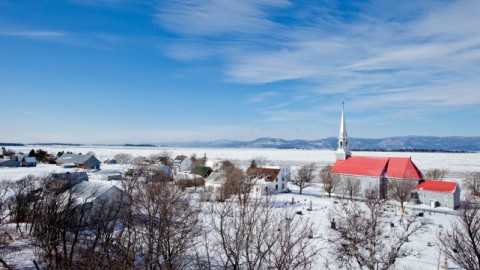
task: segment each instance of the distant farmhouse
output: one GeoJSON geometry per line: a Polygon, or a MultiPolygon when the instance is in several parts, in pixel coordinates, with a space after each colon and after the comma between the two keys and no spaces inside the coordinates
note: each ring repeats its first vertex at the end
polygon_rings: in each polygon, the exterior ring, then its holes
{"type": "Polygon", "coordinates": [[[16,161],[17,160],[5,159],[0,159],[0,167],[18,167],[20,166],[20,162],[16,161]]]}
{"type": "Polygon", "coordinates": [[[256,195],[261,195],[277,193],[286,192],[287,190],[287,184],[290,180],[290,167],[269,166],[267,167],[250,168],[247,172],[248,177],[250,178],[250,182],[253,183],[252,192],[256,195]]]}
{"type": "Polygon", "coordinates": [[[19,166],[26,167],[36,167],[37,161],[36,157],[30,157],[27,155],[25,155],[20,153],[16,153],[10,156],[10,160],[13,160],[19,162],[19,166]]]}
{"type": "Polygon", "coordinates": [[[342,107],[340,130],[338,138],[338,148],[335,153],[336,157],[336,161],[331,170],[331,174],[336,174],[345,179],[350,178],[356,180],[360,183],[360,197],[375,191],[377,196],[384,197],[387,195],[388,182],[394,180],[409,181],[414,187],[411,196],[414,202],[433,206],[434,207],[440,206],[455,209],[460,205],[460,194],[458,184],[454,182],[442,181],[434,181],[426,179],[410,158],[396,157],[382,157],[352,156],[349,148],[343,106],[342,107]]]}
{"type": "Polygon", "coordinates": [[[175,171],[187,171],[191,170],[192,162],[191,158],[188,157],[184,155],[179,155],[174,159],[173,166],[175,171]]]}
{"type": "Polygon", "coordinates": [[[57,157],[56,163],[58,166],[69,167],[75,167],[85,169],[100,169],[100,166],[101,162],[93,155],[70,154],[63,154],[63,155],[58,158],[57,157]]]}

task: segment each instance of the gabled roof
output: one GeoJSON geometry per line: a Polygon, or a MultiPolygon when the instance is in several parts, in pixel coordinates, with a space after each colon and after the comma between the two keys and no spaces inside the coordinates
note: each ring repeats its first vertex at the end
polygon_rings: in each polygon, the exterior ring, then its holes
{"type": "Polygon", "coordinates": [[[206,182],[211,183],[221,184],[225,183],[227,177],[226,173],[222,170],[217,172],[212,172],[208,178],[206,178],[206,182]]]}
{"type": "Polygon", "coordinates": [[[273,182],[278,175],[280,171],[280,169],[278,168],[252,168],[247,171],[248,175],[251,176],[258,178],[264,178],[264,181],[269,182],[273,182]]]}
{"type": "Polygon", "coordinates": [[[438,192],[453,193],[457,189],[458,183],[455,182],[443,181],[425,180],[415,187],[416,190],[423,190],[427,191],[438,192]]]}
{"type": "Polygon", "coordinates": [[[380,177],[385,170],[388,162],[389,158],[383,157],[373,157],[357,156],[353,156],[343,160],[337,160],[335,164],[331,167],[331,173],[341,174],[356,175],[367,176],[380,177]]]}
{"type": "Polygon", "coordinates": [[[92,201],[96,199],[106,192],[111,189],[117,191],[123,192],[122,190],[117,187],[110,184],[101,183],[95,182],[96,183],[85,181],[84,181],[74,186],[76,193],[80,200],[85,200],[88,202],[92,201]]]}
{"type": "Polygon", "coordinates": [[[199,167],[195,167],[192,171],[192,173],[203,176],[203,177],[207,177],[212,171],[213,170],[209,167],[205,166],[197,166],[199,167]]]}
{"type": "Polygon", "coordinates": [[[182,161],[187,157],[184,155],[180,155],[176,156],[174,160],[182,161]]]}
{"type": "Polygon", "coordinates": [[[68,154],[67,154],[63,154],[63,155],[58,158],[57,158],[56,162],[62,164],[68,163],[69,165],[70,163],[77,164],[83,164],[90,160],[90,158],[93,163],[100,163],[100,162],[95,156],[91,155],[68,154]]]}
{"type": "Polygon", "coordinates": [[[420,171],[412,161],[411,158],[397,157],[390,157],[388,162],[386,176],[389,178],[397,178],[404,179],[419,180],[424,179],[420,171]]]}

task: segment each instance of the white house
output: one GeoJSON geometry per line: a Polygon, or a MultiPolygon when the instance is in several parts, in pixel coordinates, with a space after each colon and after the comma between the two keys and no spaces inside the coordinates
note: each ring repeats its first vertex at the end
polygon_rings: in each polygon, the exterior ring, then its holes
{"type": "Polygon", "coordinates": [[[174,160],[173,164],[175,171],[187,171],[191,170],[192,162],[191,158],[188,157],[184,155],[178,155],[174,160]]]}
{"type": "Polygon", "coordinates": [[[287,191],[287,184],[290,180],[291,176],[290,167],[268,166],[264,167],[258,168],[251,168],[246,172],[249,178],[253,185],[251,192],[257,196],[267,194],[271,194],[285,192],[287,191]]]}
{"type": "Polygon", "coordinates": [[[219,170],[211,173],[205,180],[205,189],[209,191],[214,192],[218,191],[218,189],[222,187],[225,182],[227,177],[225,172],[223,170],[219,170]]]}
{"type": "Polygon", "coordinates": [[[21,165],[24,167],[36,167],[37,161],[36,157],[30,157],[26,156],[24,157],[23,157],[21,161],[21,165]]]}

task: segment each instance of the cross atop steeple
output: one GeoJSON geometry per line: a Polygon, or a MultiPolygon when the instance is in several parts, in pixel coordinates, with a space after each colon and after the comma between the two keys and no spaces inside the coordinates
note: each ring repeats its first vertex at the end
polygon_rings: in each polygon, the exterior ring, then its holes
{"type": "Polygon", "coordinates": [[[341,118],[340,129],[338,139],[338,148],[335,154],[336,154],[337,160],[344,160],[351,156],[350,149],[349,151],[348,144],[348,140],[346,126],[345,122],[344,107],[344,102],[342,102],[342,109],[341,118]]]}

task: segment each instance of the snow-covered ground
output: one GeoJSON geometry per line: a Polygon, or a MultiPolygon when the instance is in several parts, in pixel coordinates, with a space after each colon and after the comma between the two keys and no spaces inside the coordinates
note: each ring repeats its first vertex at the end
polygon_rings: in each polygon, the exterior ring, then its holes
{"type": "MultiPolygon", "coordinates": [[[[174,156],[183,154],[188,156],[195,154],[200,157],[206,154],[209,160],[218,161],[226,159],[234,161],[243,166],[247,166],[251,159],[262,157],[266,159],[268,164],[277,165],[291,165],[294,169],[304,164],[314,162],[319,167],[335,162],[333,151],[321,150],[268,149],[184,148],[155,148],[113,147],[67,147],[63,146],[39,147],[27,147],[10,147],[16,151],[28,152],[33,148],[46,150],[53,153],[60,151],[68,151],[86,153],[92,150],[101,161],[110,158],[119,153],[128,153],[134,156],[147,156],[167,150],[174,156]]],[[[423,172],[431,168],[439,168],[449,170],[448,179],[460,182],[464,176],[471,172],[480,171],[480,153],[439,153],[355,152],[354,155],[378,156],[393,156],[410,157],[423,172]]],[[[411,239],[408,245],[421,251],[421,256],[408,256],[399,260],[399,267],[405,266],[409,269],[437,269],[439,250],[436,244],[436,234],[449,228],[451,223],[455,218],[454,212],[447,209],[436,209],[443,211],[429,214],[427,210],[426,217],[430,219],[432,223],[424,232],[411,239]]],[[[304,194],[300,195],[294,185],[288,185],[292,193],[275,195],[277,201],[284,201],[286,205],[291,202],[293,197],[296,202],[295,207],[303,211],[305,218],[310,218],[314,224],[314,237],[319,244],[328,239],[330,222],[329,212],[334,204],[334,200],[325,197],[319,186],[313,186],[304,190],[304,194]],[[314,211],[306,211],[311,199],[314,211]]],[[[53,165],[40,164],[33,168],[0,168],[0,179],[15,180],[29,174],[41,176],[54,172],[58,172],[76,169],[66,169],[53,165]]],[[[6,261],[13,262],[20,268],[31,267],[29,262],[23,263],[17,259],[23,257],[31,257],[33,251],[25,250],[15,256],[9,257],[6,261]]],[[[123,171],[128,168],[121,165],[102,165],[102,169],[113,169],[123,171]]],[[[400,219],[400,213],[398,207],[392,206],[388,209],[400,219]]],[[[408,212],[422,211],[422,208],[409,208],[408,212]]],[[[320,258],[318,262],[319,270],[325,258],[320,258]]],[[[327,252],[322,252],[323,256],[327,256],[327,252]]],[[[443,263],[443,256],[439,262],[443,263]]],[[[425,206],[424,210],[431,209],[425,206]]]]}
{"type": "MultiPolygon", "coordinates": [[[[157,154],[167,150],[174,157],[181,154],[189,156],[195,154],[199,157],[203,157],[206,153],[208,160],[218,161],[226,159],[237,162],[240,165],[247,166],[253,158],[264,157],[270,165],[290,165],[294,168],[312,162],[316,163],[320,167],[335,162],[334,151],[328,150],[275,149],[245,148],[190,148],[146,147],[96,146],[25,146],[23,147],[8,147],[13,150],[27,153],[32,149],[42,149],[52,153],[56,153],[60,151],[70,151],[76,153],[86,153],[91,151],[95,153],[96,157],[101,161],[112,158],[119,153],[126,153],[136,156],[148,156],[152,154],[157,154]]],[[[429,153],[407,152],[353,152],[353,155],[364,156],[380,156],[403,157],[410,157],[423,173],[432,168],[447,169],[449,173],[445,176],[449,180],[459,181],[471,172],[480,171],[480,153],[429,153]]],[[[0,172],[0,176],[4,173],[0,172]]]]}
{"type": "MultiPolygon", "coordinates": [[[[325,261],[329,258],[327,241],[330,237],[330,214],[335,203],[336,198],[328,198],[321,192],[319,186],[313,186],[305,189],[304,194],[300,195],[296,187],[291,184],[292,193],[288,193],[273,195],[276,202],[291,207],[292,197],[295,202],[294,209],[303,213],[302,219],[307,219],[313,222],[313,231],[316,244],[324,247],[321,252],[314,269],[322,269],[325,261]],[[306,211],[312,200],[313,211],[306,211]]],[[[425,213],[431,224],[427,226],[425,231],[411,238],[407,246],[421,252],[419,256],[412,255],[398,259],[397,269],[425,270],[430,269],[437,269],[437,265],[439,260],[439,249],[436,243],[436,234],[443,232],[450,228],[450,224],[455,217],[452,211],[444,209],[445,213],[425,213]]],[[[15,245],[19,249],[5,258],[8,263],[14,265],[16,269],[34,269],[32,258],[34,258],[34,251],[26,237],[16,233],[13,224],[1,229],[8,230],[16,240],[15,245]]],[[[402,215],[397,205],[390,205],[386,207],[393,217],[393,222],[398,226],[402,215]]],[[[409,208],[406,213],[413,214],[424,210],[409,208]]],[[[440,261],[443,265],[444,259],[442,255],[440,261]]],[[[452,262],[449,262],[450,267],[454,266],[452,262]]]]}

